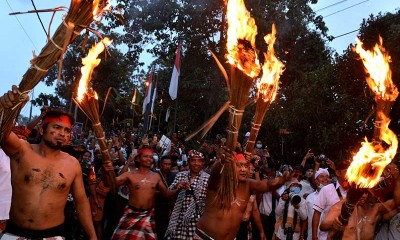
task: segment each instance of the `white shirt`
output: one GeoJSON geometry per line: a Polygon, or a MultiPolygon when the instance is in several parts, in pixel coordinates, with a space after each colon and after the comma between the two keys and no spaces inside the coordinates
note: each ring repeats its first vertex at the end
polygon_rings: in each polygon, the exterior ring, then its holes
{"type": "MultiPolygon", "coordinates": [[[[264,194],[263,192],[261,203],[260,201],[259,208],[260,214],[266,215],[268,216],[271,214],[272,210],[272,193],[270,192],[265,192],[264,194]]],[[[278,203],[276,199],[275,200],[275,205],[276,207],[278,203]]]]}
{"type": "Polygon", "coordinates": [[[300,183],[302,186],[301,192],[298,194],[303,197],[305,193],[306,194],[309,194],[315,191],[312,187],[310,183],[308,182],[310,181],[305,180],[301,180],[300,183]]]}
{"type": "Polygon", "coordinates": [[[0,150],[0,220],[5,220],[9,219],[9,213],[11,205],[11,199],[12,193],[11,180],[10,159],[4,152],[1,148],[0,150]]]}
{"type": "MultiPolygon", "coordinates": [[[[319,193],[318,191],[314,191],[308,195],[306,199],[307,213],[308,221],[307,240],[312,240],[312,222],[314,211],[313,207],[316,196],[317,197],[319,193]]],[[[320,230],[318,228],[318,234],[320,230]]]]}
{"type": "MultiPolygon", "coordinates": [[[[335,185],[332,183],[325,186],[321,189],[318,195],[315,199],[313,207],[313,209],[318,211],[321,212],[320,223],[325,217],[328,212],[333,205],[340,201],[340,199],[336,190],[337,189],[339,190],[343,198],[345,198],[347,194],[347,193],[339,183],[338,181],[335,185]]],[[[327,238],[328,232],[323,231],[319,231],[319,240],[326,240],[327,238]]]]}
{"type": "MultiPolygon", "coordinates": [[[[298,216],[299,216],[300,220],[304,220],[307,218],[306,205],[305,201],[302,197],[301,199],[300,206],[297,210],[292,204],[289,204],[287,217],[288,216],[292,217],[294,216],[294,212],[297,212],[298,216]]],[[[279,217],[283,215],[286,201],[283,201],[281,197],[278,204],[276,207],[275,214],[276,212],[277,217],[279,217]]],[[[286,239],[286,235],[283,228],[282,229],[282,224],[279,224],[279,227],[277,233],[276,231],[276,236],[280,239],[286,239]]],[[[300,232],[294,232],[293,236],[293,240],[298,240],[300,236],[300,232]]],[[[296,225],[300,225],[301,227],[301,222],[297,221],[296,225]]],[[[290,199],[286,200],[290,202],[290,199]]]]}

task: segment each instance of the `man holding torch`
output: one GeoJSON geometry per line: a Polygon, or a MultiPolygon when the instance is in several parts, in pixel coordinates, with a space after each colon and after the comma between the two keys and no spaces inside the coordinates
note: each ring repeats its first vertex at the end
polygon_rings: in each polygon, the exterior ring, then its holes
{"type": "MultiPolygon", "coordinates": [[[[41,238],[63,239],[64,233],[64,210],[70,191],[74,198],[79,219],[90,240],[97,239],[92,222],[89,203],[86,197],[82,177],[82,173],[79,161],[60,149],[70,141],[72,127],[74,120],[70,114],[60,110],[51,110],[44,115],[39,130],[42,139],[39,144],[30,144],[24,140],[19,139],[16,134],[12,132],[4,137],[0,146],[11,159],[11,179],[13,191],[10,213],[10,220],[7,224],[5,232],[1,240],[41,238]]],[[[9,91],[0,98],[0,109],[10,109],[19,104],[19,98],[20,94],[17,87],[13,86],[11,91],[9,91]]]]}
{"type": "Polygon", "coordinates": [[[210,175],[206,198],[206,203],[204,212],[197,225],[196,234],[195,239],[234,239],[241,223],[242,218],[247,206],[247,202],[249,201],[250,195],[274,190],[281,186],[292,177],[287,171],[283,177],[276,178],[272,180],[262,180],[260,181],[247,178],[249,163],[242,154],[232,155],[234,154],[225,153],[214,165],[210,175]],[[219,205],[216,199],[218,196],[218,187],[222,182],[220,176],[221,171],[227,161],[234,161],[236,173],[238,177],[238,181],[236,185],[236,196],[228,205],[228,203],[223,206],[219,205]]]}

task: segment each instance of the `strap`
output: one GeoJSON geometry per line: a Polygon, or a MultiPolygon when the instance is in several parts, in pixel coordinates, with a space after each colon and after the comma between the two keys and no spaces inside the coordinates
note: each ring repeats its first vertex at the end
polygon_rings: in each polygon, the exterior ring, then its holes
{"type": "Polygon", "coordinates": [[[273,193],[271,192],[272,199],[271,197],[272,201],[272,210],[270,215],[273,214],[271,215],[275,215],[276,204],[276,200],[273,193]]]}
{"type": "Polygon", "coordinates": [[[335,189],[337,193],[340,200],[343,200],[343,197],[339,188],[336,188],[337,185],[335,185],[335,189]]]}

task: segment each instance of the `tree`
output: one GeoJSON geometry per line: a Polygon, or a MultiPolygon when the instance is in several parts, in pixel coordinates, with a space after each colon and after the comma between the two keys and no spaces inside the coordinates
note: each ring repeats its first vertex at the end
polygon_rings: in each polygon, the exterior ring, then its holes
{"type": "MultiPolygon", "coordinates": [[[[130,103],[135,85],[134,81],[133,70],[136,68],[119,49],[114,46],[110,46],[105,54],[101,55],[101,63],[94,71],[91,82],[94,89],[98,94],[100,109],[106,104],[104,114],[104,124],[111,123],[113,119],[123,119],[131,116],[130,103]],[[109,96],[107,103],[104,102],[109,88],[113,89],[109,96]]],[[[38,98],[32,101],[35,104],[40,106],[45,105],[68,108],[72,105],[72,97],[76,95],[78,83],[81,75],[80,70],[82,65],[80,60],[86,56],[86,50],[90,48],[96,40],[92,37],[85,41],[82,37],[77,41],[70,45],[68,49],[64,55],[62,72],[61,74],[62,78],[57,85],[56,90],[57,96],[40,94],[38,98]],[[80,45],[83,43],[85,48],[80,45]]],[[[52,86],[57,78],[58,65],[49,70],[44,80],[48,86],[52,86]]],[[[83,115],[78,116],[82,122],[83,115]]]]}

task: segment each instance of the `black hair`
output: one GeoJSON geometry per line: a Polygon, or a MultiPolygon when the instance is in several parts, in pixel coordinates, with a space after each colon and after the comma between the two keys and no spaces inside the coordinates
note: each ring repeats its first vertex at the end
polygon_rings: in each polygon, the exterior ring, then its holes
{"type": "MultiPolygon", "coordinates": [[[[71,113],[65,111],[61,109],[51,109],[43,116],[42,121],[47,118],[57,118],[61,116],[67,116],[69,119],[71,123],[71,125],[74,125],[75,121],[75,120],[71,113]]],[[[46,130],[48,123],[47,123],[43,125],[42,126],[43,130],[46,130]]]]}
{"type": "Polygon", "coordinates": [[[171,157],[167,155],[166,156],[162,156],[160,160],[160,164],[166,159],[167,159],[171,160],[172,163],[172,161],[171,157]]]}

